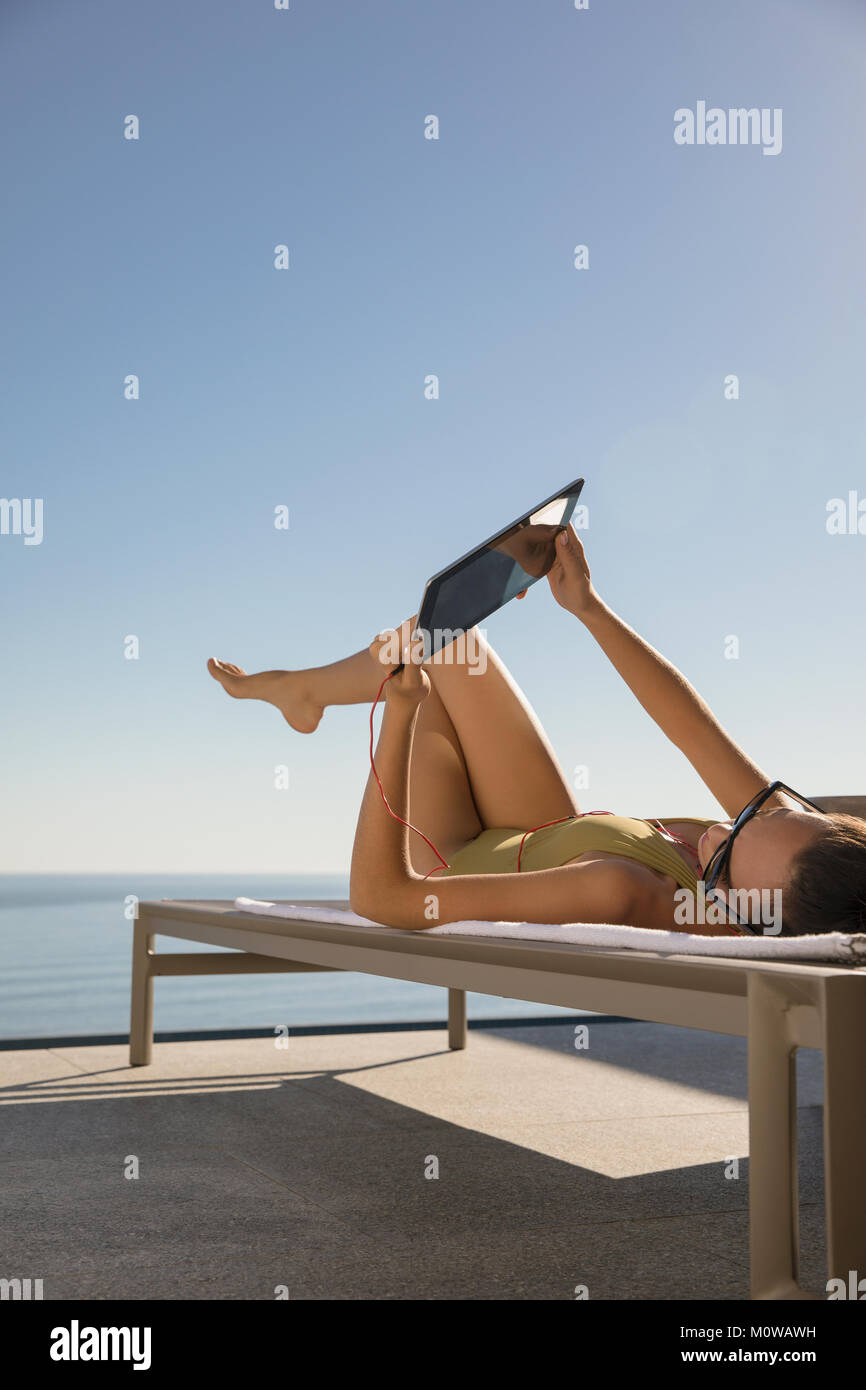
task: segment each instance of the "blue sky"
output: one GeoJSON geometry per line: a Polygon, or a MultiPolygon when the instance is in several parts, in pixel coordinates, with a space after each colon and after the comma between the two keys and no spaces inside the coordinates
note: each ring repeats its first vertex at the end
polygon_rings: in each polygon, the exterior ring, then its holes
{"type": "MultiPolygon", "coordinates": [[[[0,840],[2,870],[209,871],[276,871],[346,869],[366,770],[366,708],[332,710],[312,739],[295,735],[269,707],[229,702],[204,672],[211,653],[253,669],[320,663],[355,649],[415,609],[426,577],[576,474],[586,476],[588,558],[603,597],[689,675],[753,758],[806,793],[862,792],[863,586],[866,535],[827,535],[826,502],[866,488],[864,460],[864,108],[866,13],[852,2],[601,3],[579,13],[568,3],[297,3],[281,13],[263,3],[5,4],[0,22],[3,165],[3,497],[45,499],[42,545],[0,535],[4,620],[0,840]],[[783,109],[783,150],[675,145],[673,112],[697,104],[783,109]],[[273,247],[290,246],[290,270],[273,269],[273,247]],[[273,789],[274,764],[289,766],[289,791],[273,789]],[[572,268],[575,244],[589,246],[589,270],[572,268]],[[123,399],[127,374],[140,376],[141,399],[123,399]],[[122,138],[126,115],[140,117],[140,140],[122,138]],[[276,504],[291,509],[287,533],[271,523],[276,504]],[[726,374],[739,375],[740,400],[724,399],[726,374]],[[127,634],[140,638],[140,660],[123,659],[127,634]],[[424,399],[427,374],[440,376],[440,399],[424,399]],[[427,115],[439,116],[439,141],[423,138],[427,115]],[[724,658],[727,635],[739,637],[740,659],[724,658]]],[[[716,814],[714,799],[643,713],[588,637],[540,585],[486,625],[544,722],[566,769],[589,767],[585,807],[637,814],[716,814]]]]}

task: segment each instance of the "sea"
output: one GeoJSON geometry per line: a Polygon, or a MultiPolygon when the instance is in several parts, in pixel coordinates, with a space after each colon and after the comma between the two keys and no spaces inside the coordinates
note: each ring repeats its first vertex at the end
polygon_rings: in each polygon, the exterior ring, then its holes
{"type": "MultiPolygon", "coordinates": [[[[128,1035],[132,931],[127,904],[131,894],[140,899],[233,899],[238,896],[270,900],[345,899],[348,895],[348,878],[338,875],[135,875],[0,874],[0,1041],[45,1038],[61,1039],[102,1035],[128,1035]]],[[[156,1032],[211,1031],[237,1029],[444,1021],[448,1012],[445,989],[342,971],[338,973],[156,978],[154,1024],[156,1032]]],[[[480,1020],[574,1015],[576,1011],[471,993],[467,999],[469,1017],[480,1020]]],[[[156,937],[157,951],[211,951],[216,948],[175,938],[156,937]]]]}

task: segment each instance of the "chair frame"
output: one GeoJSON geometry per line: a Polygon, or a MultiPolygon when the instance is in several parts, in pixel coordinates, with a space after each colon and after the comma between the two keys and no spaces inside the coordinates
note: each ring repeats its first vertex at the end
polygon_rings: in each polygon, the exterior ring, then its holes
{"type": "MultiPolygon", "coordinates": [[[[671,956],[633,950],[588,948],[565,943],[445,935],[270,917],[239,911],[228,901],[140,902],[134,930],[130,1043],[130,1066],[150,1064],[153,1044],[153,982],[155,977],[343,970],[442,986],[448,990],[448,1042],[454,1051],[466,1047],[466,991],[471,991],[743,1037],[748,1040],[750,1266],[752,1299],[801,1299],[815,1297],[799,1286],[796,1054],[798,1047],[820,1048],[824,1058],[824,1133],[827,1278],[842,1278],[848,1288],[851,1270],[866,1276],[866,968],[725,957],[671,956]],[[153,944],[158,934],[230,949],[230,953],[157,953],[153,944]]],[[[308,900],[299,906],[347,908],[346,902],[308,900]]]]}

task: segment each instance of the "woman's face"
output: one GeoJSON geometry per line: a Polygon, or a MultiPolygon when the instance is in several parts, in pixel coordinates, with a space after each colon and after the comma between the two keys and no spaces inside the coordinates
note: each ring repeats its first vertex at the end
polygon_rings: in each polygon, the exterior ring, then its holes
{"type": "MultiPolygon", "coordinates": [[[[789,880],[791,863],[795,855],[816,837],[821,827],[822,816],[791,801],[790,805],[761,809],[741,828],[734,839],[726,871],[722,875],[717,886],[747,889],[783,889],[789,880]]],[[[698,856],[702,869],[708,865],[713,855],[730,835],[732,825],[730,821],[711,826],[698,841],[698,856]]]]}

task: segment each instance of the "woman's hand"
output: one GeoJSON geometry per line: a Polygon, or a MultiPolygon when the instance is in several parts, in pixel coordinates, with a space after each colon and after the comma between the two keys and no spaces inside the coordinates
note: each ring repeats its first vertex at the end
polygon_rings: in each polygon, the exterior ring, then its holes
{"type": "Polygon", "coordinates": [[[491,547],[492,550],[506,555],[515,560],[528,575],[539,578],[547,574],[555,555],[555,539],[560,527],[552,524],[526,524],[491,547]]]}
{"type": "Polygon", "coordinates": [[[570,523],[567,528],[561,532],[556,541],[556,560],[548,575],[549,586],[556,602],[567,611],[580,618],[586,615],[599,601],[591,582],[590,572],[583,546],[573,527],[570,523]]]}
{"type": "MultiPolygon", "coordinates": [[[[399,657],[404,663],[402,670],[385,683],[383,694],[387,704],[413,710],[417,708],[429,694],[431,686],[429,677],[412,655],[417,655],[411,644],[406,644],[399,657]]],[[[369,652],[379,667],[383,678],[389,669],[394,669],[394,647],[395,633],[381,633],[369,646],[369,652]]]]}

